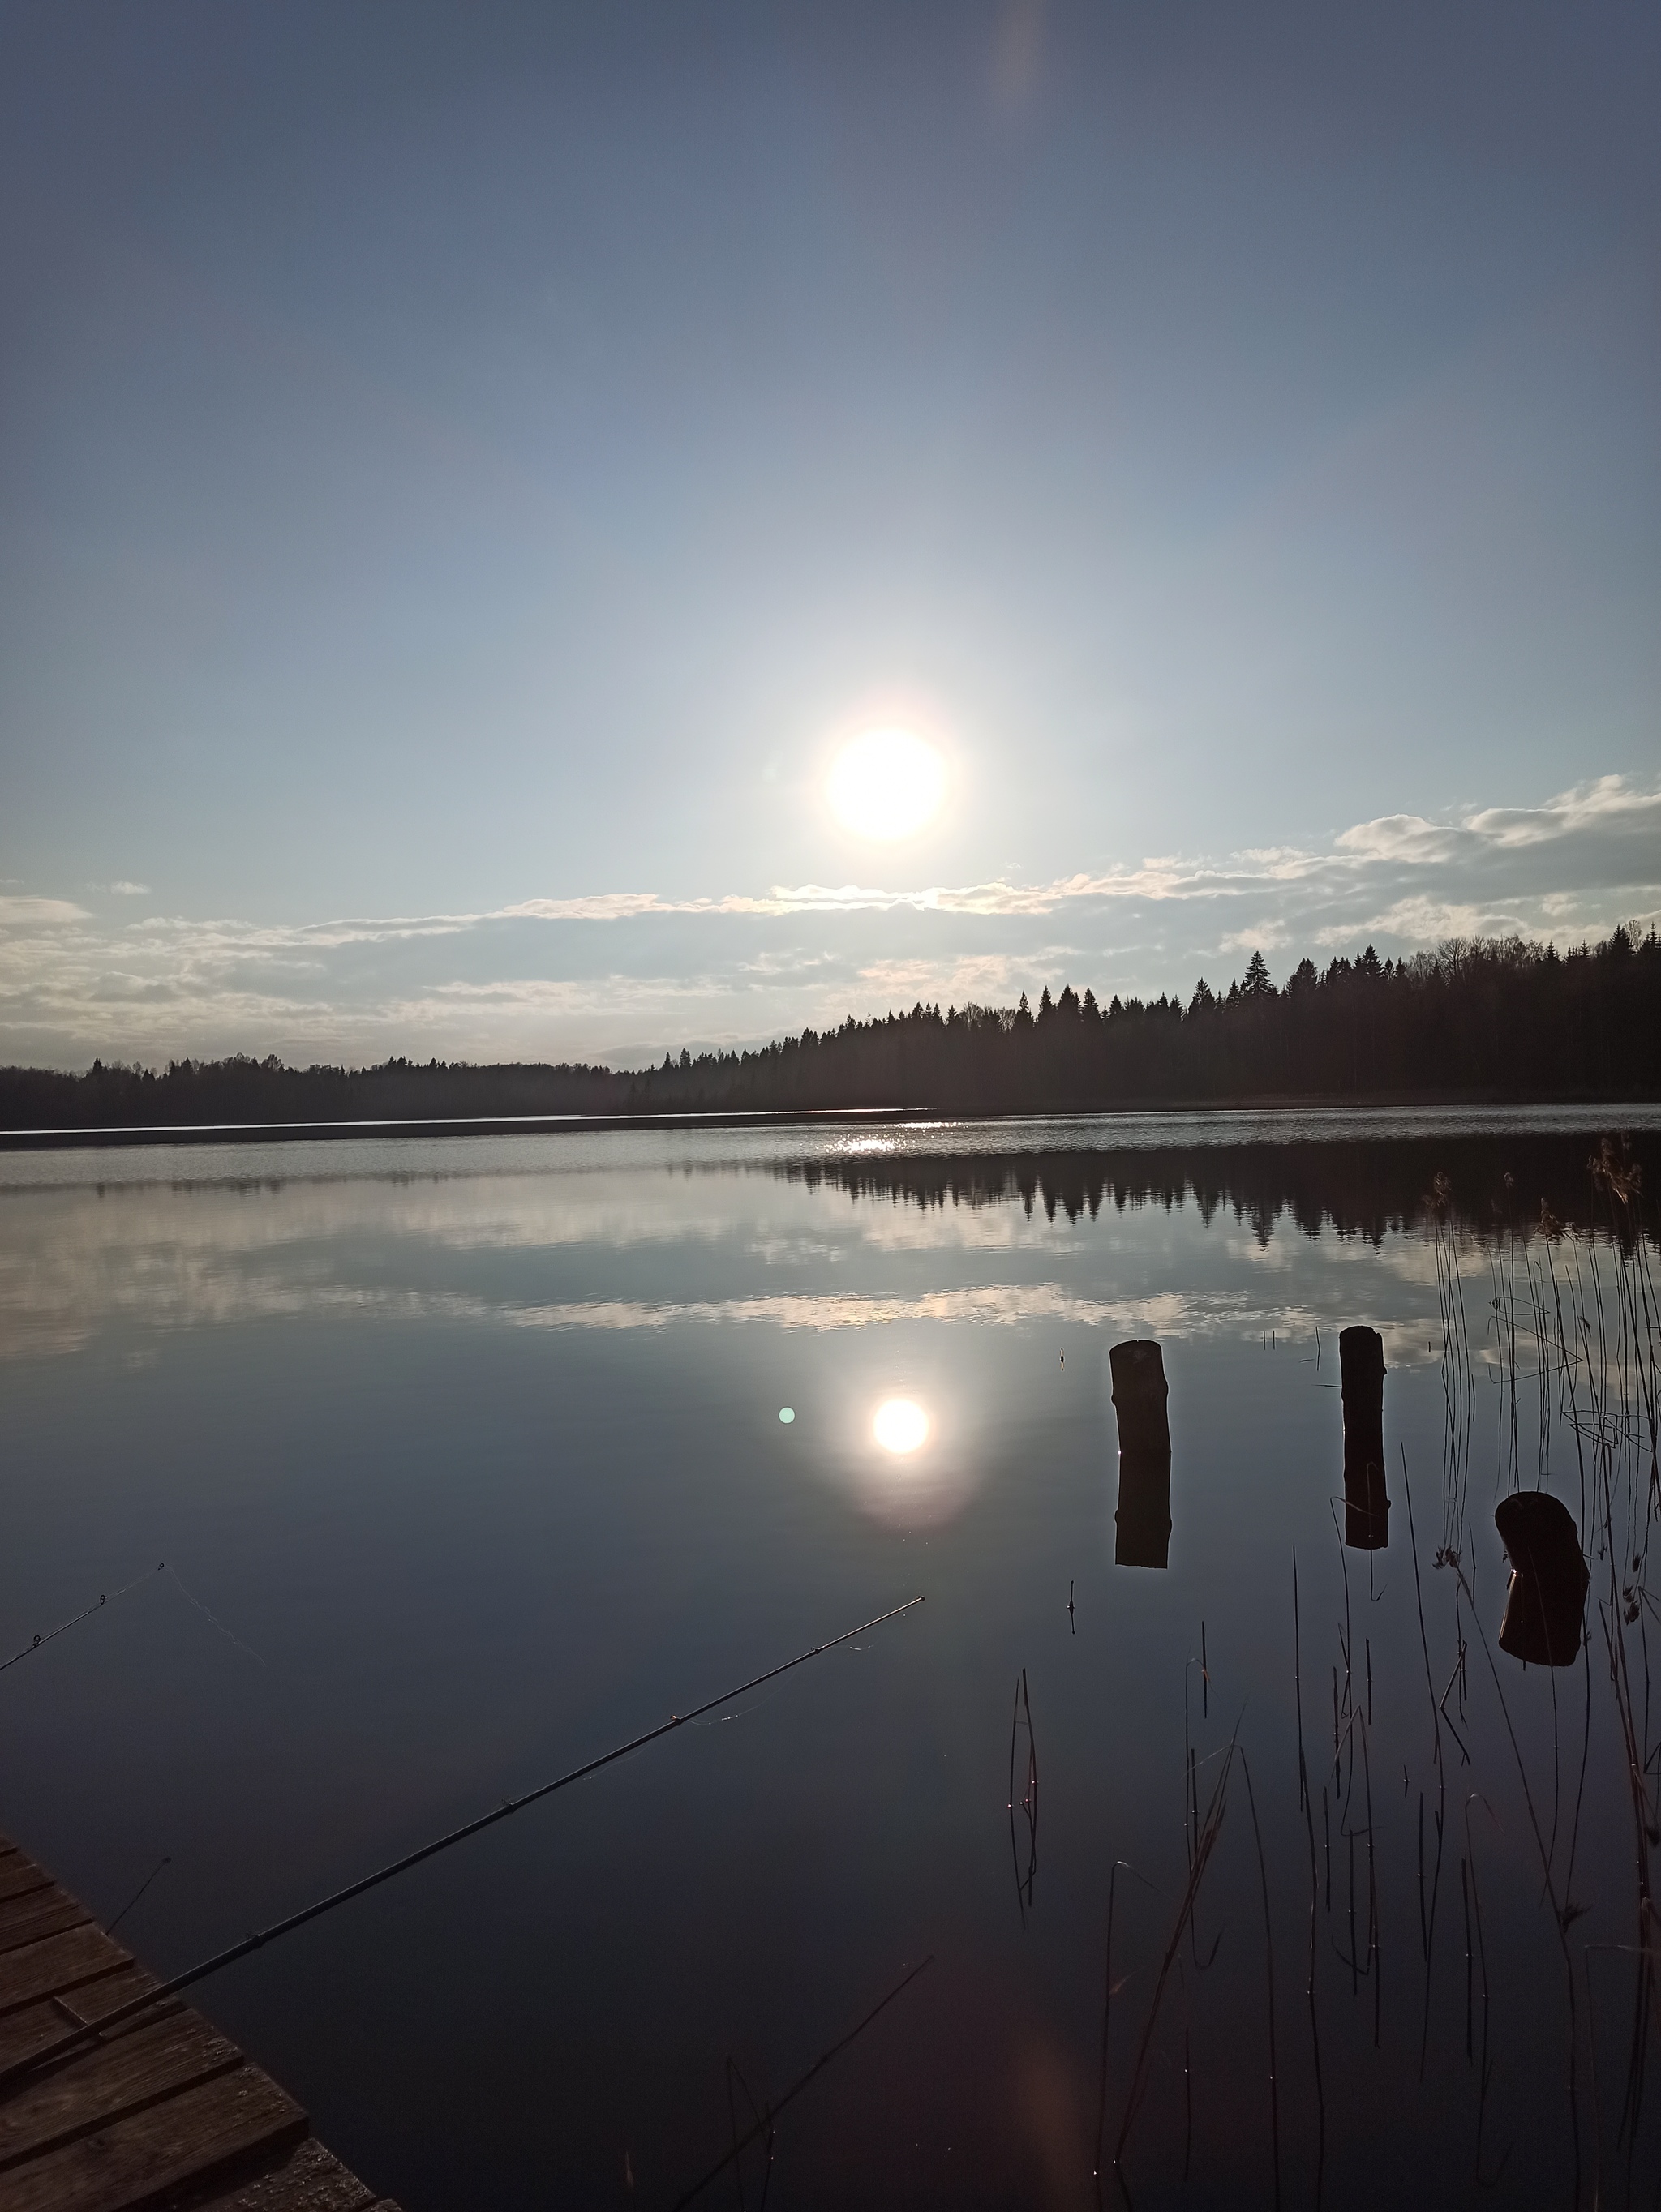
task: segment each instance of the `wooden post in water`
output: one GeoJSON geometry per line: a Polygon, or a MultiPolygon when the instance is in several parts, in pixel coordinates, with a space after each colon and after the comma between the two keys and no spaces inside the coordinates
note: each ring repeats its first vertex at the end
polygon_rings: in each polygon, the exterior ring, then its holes
{"type": "Polygon", "coordinates": [[[1118,1502],[1116,1515],[1116,1564],[1167,1569],[1171,1531],[1171,1445],[1167,1409],[1168,1389],[1159,1344],[1140,1339],[1113,1346],[1110,1353],[1113,1402],[1116,1414],[1120,1447],[1118,1502]]]}
{"type": "Polygon", "coordinates": [[[1544,1492],[1519,1492],[1501,1501],[1494,1519],[1512,1568],[1499,1640],[1501,1650],[1525,1662],[1555,1667],[1573,1666],[1581,1649],[1585,1605],[1590,1578],[1573,1518],[1561,1502],[1544,1492]]]}
{"type": "Polygon", "coordinates": [[[1382,1336],[1369,1326],[1353,1326],[1342,1331],[1339,1339],[1344,1440],[1345,1543],[1349,1547],[1372,1550],[1388,1547],[1390,1502],[1387,1492],[1383,1433],[1383,1402],[1385,1370],[1382,1336]]]}

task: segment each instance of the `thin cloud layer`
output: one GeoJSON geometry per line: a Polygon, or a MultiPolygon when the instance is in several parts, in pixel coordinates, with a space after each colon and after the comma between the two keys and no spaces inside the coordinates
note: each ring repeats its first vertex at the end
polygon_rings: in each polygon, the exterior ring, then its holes
{"type": "Polygon", "coordinates": [[[1062,979],[1124,994],[1188,989],[1203,969],[1216,981],[1250,949],[1320,955],[1373,941],[1381,952],[1407,952],[1451,935],[1533,933],[1563,944],[1661,915],[1661,788],[1607,775],[1530,809],[1485,807],[1447,821],[1396,814],[1347,828],[1324,850],[1255,848],[1220,858],[1170,856],[1031,886],[1002,881],[898,890],[810,884],[687,900],[631,890],[526,901],[477,912],[269,923],[150,914],[126,922],[65,899],[16,890],[0,896],[0,1057],[49,1063],[276,1050],[289,1058],[643,1056],[669,1046],[760,1037],[923,1000],[996,1000],[1062,979]]]}

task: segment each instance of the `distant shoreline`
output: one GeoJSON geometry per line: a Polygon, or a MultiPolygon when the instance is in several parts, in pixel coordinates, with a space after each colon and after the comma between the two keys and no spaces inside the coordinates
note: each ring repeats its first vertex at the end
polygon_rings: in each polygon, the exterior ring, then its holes
{"type": "Polygon", "coordinates": [[[1190,1000],[1098,1000],[1069,987],[1012,1007],[925,1006],[782,1038],[754,1050],[683,1050],[655,1068],[626,1071],[582,1063],[414,1061],[401,1054],[372,1066],[288,1066],[276,1054],[169,1061],[162,1069],[95,1060],[86,1072],[0,1066],[0,1124],[9,1146],[234,1142],[244,1130],[277,1142],[337,1134],[487,1134],[636,1127],[713,1127],[922,1117],[994,1119],[1107,1112],[1268,1111],[1364,1106],[1661,1100],[1661,934],[1632,930],[1567,952],[1521,940],[1454,941],[1410,961],[1334,960],[1323,974],[1306,958],[1278,990],[1260,953],[1222,996],[1199,982],[1190,1000]]]}
{"type": "Polygon", "coordinates": [[[1500,1125],[1506,1116],[1562,1115],[1565,1134],[1579,1130],[1661,1127],[1661,1099],[1593,1096],[1507,1098],[1488,1094],[1398,1093],[1340,1097],[1281,1096],[1138,1102],[1134,1105],[1062,1107],[1022,1112],[943,1109],[936,1107],[837,1107],[571,1115],[352,1118],[300,1121],[139,1124],[0,1130],[0,1152],[319,1142],[353,1139],[478,1138],[720,1128],[899,1127],[1087,1121],[1141,1124],[1180,1115],[1213,1122],[1226,1115],[1275,1119],[1331,1115],[1336,1122],[1360,1115],[1384,1113],[1475,1114],[1500,1125]]]}

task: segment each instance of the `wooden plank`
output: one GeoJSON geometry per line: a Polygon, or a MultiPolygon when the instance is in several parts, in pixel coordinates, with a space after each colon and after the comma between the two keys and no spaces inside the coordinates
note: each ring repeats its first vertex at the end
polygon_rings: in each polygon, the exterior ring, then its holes
{"type": "Polygon", "coordinates": [[[57,1991],[67,1990],[106,1972],[131,1965],[131,1955],[90,1923],[0,1955],[0,2016],[57,1991]]]}
{"type": "MultiPolygon", "coordinates": [[[[76,1900],[38,1870],[33,1870],[34,1878],[32,1886],[16,1888],[9,1893],[0,1893],[0,1924],[31,1910],[38,1910],[48,1904],[78,1904],[76,1900]]],[[[83,1905],[80,1909],[88,1917],[91,1917],[83,1905]]]]}
{"type": "Polygon", "coordinates": [[[0,2175],[0,2212],[139,2212],[192,2184],[201,2187],[271,2160],[306,2136],[308,2124],[299,2106],[257,2069],[244,2064],[205,2083],[198,2084],[0,2175]]]}
{"type": "Polygon", "coordinates": [[[198,2202],[198,2212],[397,2212],[373,2192],[314,2139],[308,2139],[272,2171],[223,2193],[198,2202]]]}
{"type": "MultiPolygon", "coordinates": [[[[182,2205],[222,2212],[397,2212],[310,2137],[306,2117],[294,2101],[179,1997],[169,1997],[112,2027],[0,2100],[0,2212],[175,2212],[182,2205]]],[[[0,1837],[0,2068],[53,2045],[70,2029],[98,2021],[156,1987],[155,1979],[93,1923],[85,1908],[9,1841],[0,1837]]]]}
{"type": "MultiPolygon", "coordinates": [[[[47,1997],[0,2019],[0,2067],[7,2066],[53,2043],[72,2027],[102,2016],[155,1985],[155,1978],[135,1965],[76,1987],[66,1995],[47,1997]]],[[[161,2010],[147,2010],[131,2023],[120,2023],[110,2033],[116,2036],[130,2032],[130,2027],[150,2025],[159,2017],[184,2009],[182,1998],[166,1999],[161,2010]]]]}
{"type": "Polygon", "coordinates": [[[90,1917],[83,1907],[58,1891],[51,1890],[12,1901],[9,1907],[0,1904],[0,1955],[69,1929],[90,1924],[90,1917]]]}
{"type": "Polygon", "coordinates": [[[106,2126],[113,2120],[244,2063],[237,2048],[194,2013],[184,2013],[92,2048],[27,2083],[0,2106],[0,2173],[51,2148],[106,2126]]]}

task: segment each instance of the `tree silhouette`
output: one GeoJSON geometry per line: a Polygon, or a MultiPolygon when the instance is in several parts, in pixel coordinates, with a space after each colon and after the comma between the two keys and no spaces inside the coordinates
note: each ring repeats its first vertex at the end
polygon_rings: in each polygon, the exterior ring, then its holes
{"type": "Polygon", "coordinates": [[[1335,957],[1323,974],[1305,958],[1277,992],[1258,953],[1222,1000],[1202,978],[1187,1003],[1165,994],[1154,1000],[1043,990],[1037,1021],[1024,993],[1016,1008],[928,1004],[745,1050],[666,1053],[662,1065],[637,1073],[583,1065],[478,1066],[394,1058],[376,1067],[289,1069],[274,1057],[169,1060],[161,1072],[96,1060],[83,1075],[22,1067],[0,1070],[0,1127],[15,1130],[495,1118],[514,1116],[913,1107],[964,1115],[1107,1109],[1261,1097],[1661,1098],[1661,938],[1629,925],[1600,945],[1556,949],[1518,939],[1451,940],[1435,951],[1381,963],[1370,945],[1355,962],[1335,957]]]}

